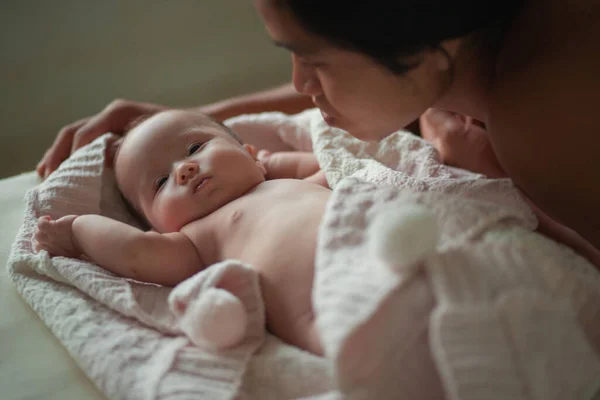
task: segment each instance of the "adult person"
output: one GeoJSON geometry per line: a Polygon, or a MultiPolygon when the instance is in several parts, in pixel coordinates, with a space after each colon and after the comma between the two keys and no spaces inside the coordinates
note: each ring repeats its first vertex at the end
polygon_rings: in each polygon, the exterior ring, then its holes
{"type": "MultiPolygon", "coordinates": [[[[596,247],[600,247],[600,214],[595,210],[600,202],[600,168],[596,163],[600,140],[594,112],[600,87],[596,74],[600,67],[597,44],[600,33],[600,7],[593,0],[512,0],[491,3],[469,0],[408,0],[391,2],[383,0],[253,0],[275,44],[291,51],[293,67],[293,86],[302,96],[290,94],[290,86],[202,107],[203,111],[221,118],[244,112],[256,112],[276,109],[293,113],[313,104],[320,108],[326,121],[364,140],[379,140],[417,118],[429,108],[436,108],[471,117],[485,125],[491,147],[501,167],[538,207],[554,218],[578,232],[596,247]]],[[[37,168],[40,173],[47,174],[74,149],[107,131],[121,132],[129,121],[140,115],[161,110],[163,106],[118,100],[94,117],[66,126],[37,168]]],[[[454,153],[452,135],[436,135],[436,145],[442,156],[454,153]]]]}

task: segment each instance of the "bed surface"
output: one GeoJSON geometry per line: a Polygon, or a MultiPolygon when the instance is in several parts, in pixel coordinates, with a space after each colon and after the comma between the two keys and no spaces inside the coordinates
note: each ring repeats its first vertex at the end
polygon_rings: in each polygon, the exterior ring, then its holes
{"type": "Polygon", "coordinates": [[[36,173],[28,173],[0,180],[0,343],[0,397],[5,400],[17,400],[34,399],[57,400],[106,399],[79,368],[60,343],[38,317],[20,297],[7,275],[6,265],[11,246],[22,220],[24,209],[23,197],[26,191],[38,183],[36,173]]]}

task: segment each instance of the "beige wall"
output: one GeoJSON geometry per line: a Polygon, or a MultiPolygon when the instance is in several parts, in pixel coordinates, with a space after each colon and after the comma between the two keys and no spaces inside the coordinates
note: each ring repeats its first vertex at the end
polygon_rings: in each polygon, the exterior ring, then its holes
{"type": "Polygon", "coordinates": [[[198,105],[233,95],[272,86],[289,80],[289,62],[287,54],[273,46],[249,0],[21,0],[0,2],[0,161],[0,178],[32,169],[60,128],[67,123],[98,111],[114,98],[120,97],[178,106],[198,105]]]}

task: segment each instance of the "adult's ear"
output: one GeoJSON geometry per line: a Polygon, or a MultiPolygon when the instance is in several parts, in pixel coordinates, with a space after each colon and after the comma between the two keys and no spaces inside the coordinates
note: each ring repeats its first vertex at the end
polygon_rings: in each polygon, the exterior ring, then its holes
{"type": "Polygon", "coordinates": [[[118,151],[124,139],[123,137],[114,137],[108,140],[106,151],[105,149],[105,161],[104,163],[105,167],[112,168],[114,167],[114,165],[118,151]]]}
{"type": "Polygon", "coordinates": [[[459,49],[464,39],[459,38],[457,39],[450,39],[443,41],[436,47],[432,49],[436,62],[437,69],[440,71],[447,71],[452,69],[452,65],[459,49]]]}

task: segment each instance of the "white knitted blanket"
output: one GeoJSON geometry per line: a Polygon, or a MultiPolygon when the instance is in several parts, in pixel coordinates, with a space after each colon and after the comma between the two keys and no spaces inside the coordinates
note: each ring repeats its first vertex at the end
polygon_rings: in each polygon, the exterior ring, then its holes
{"type": "Polygon", "coordinates": [[[129,280],[116,276],[90,262],[60,257],[50,259],[45,251],[35,254],[32,247],[32,238],[38,215],[49,215],[56,219],[62,215],[96,213],[134,224],[133,220],[126,211],[115,186],[112,170],[104,167],[104,157],[110,135],[105,135],[76,153],[42,184],[27,193],[25,217],[9,258],[9,274],[21,295],[39,315],[95,384],[111,399],[238,399],[253,398],[268,399],[299,398],[327,394],[331,385],[331,375],[323,359],[290,346],[265,332],[264,309],[256,272],[251,267],[232,261],[219,263],[187,280],[173,289],[129,280]],[[231,309],[231,298],[236,299],[244,313],[243,335],[232,346],[221,348],[208,340],[202,341],[204,331],[221,336],[231,334],[224,329],[236,325],[231,309]],[[190,306],[182,315],[175,306],[182,302],[190,306]]]}
{"type": "Polygon", "coordinates": [[[438,164],[434,149],[411,135],[399,133],[378,144],[362,144],[341,131],[328,128],[314,110],[293,117],[275,113],[238,117],[228,123],[235,128],[274,129],[294,147],[308,151],[312,132],[315,151],[334,191],[320,230],[313,301],[328,361],[287,346],[264,332],[264,310],[255,273],[249,266],[229,261],[215,265],[172,289],[125,280],[87,262],[32,253],[31,240],[36,216],[96,213],[131,222],[116,192],[111,171],[102,165],[108,136],[79,151],[40,187],[28,193],[26,214],[9,262],[10,274],[20,293],[52,330],[95,383],[111,399],[355,398],[434,399],[586,399],[598,388],[600,339],[600,280],[589,264],[571,251],[531,232],[537,222],[508,180],[491,180],[438,164]],[[245,314],[244,336],[231,347],[218,349],[201,333],[231,322],[223,311],[240,303],[245,314]],[[181,314],[173,305],[182,302],[191,306],[181,314]],[[232,302],[224,293],[231,293],[239,303],[232,302]]]}
{"type": "Polygon", "coordinates": [[[329,128],[319,117],[311,119],[314,151],[334,191],[319,234],[314,296],[315,311],[327,356],[333,360],[336,385],[344,397],[355,399],[525,399],[529,400],[590,399],[600,394],[600,276],[592,265],[569,249],[532,231],[538,222],[509,179],[494,180],[439,164],[435,149],[417,137],[400,132],[379,143],[363,143],[341,131],[329,128]]]}

